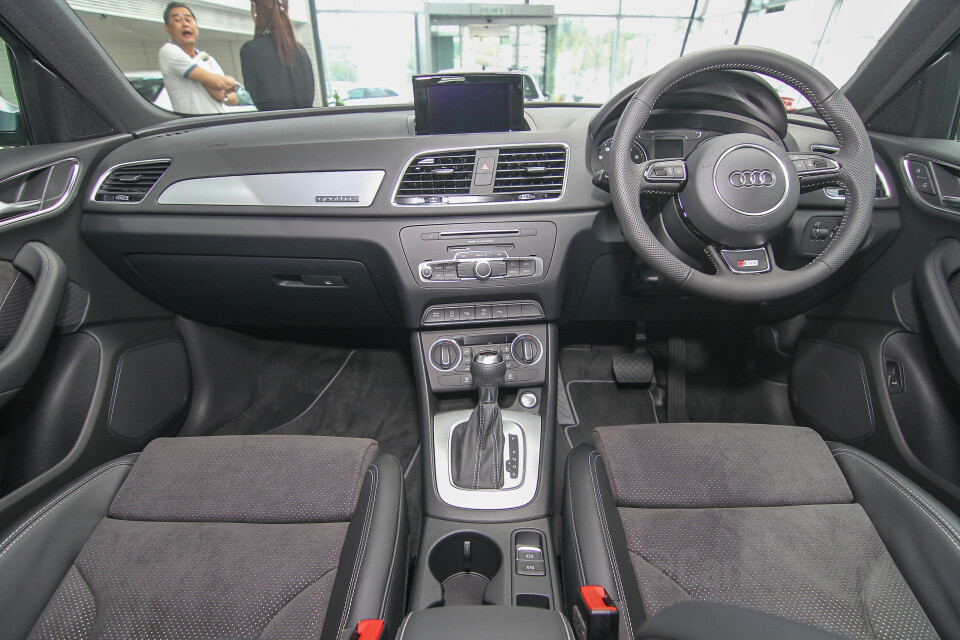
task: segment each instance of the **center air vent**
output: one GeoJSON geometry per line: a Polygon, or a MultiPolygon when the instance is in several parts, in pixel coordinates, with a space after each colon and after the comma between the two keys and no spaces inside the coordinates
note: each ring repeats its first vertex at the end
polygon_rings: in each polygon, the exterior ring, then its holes
{"type": "Polygon", "coordinates": [[[418,156],[409,164],[397,190],[397,201],[401,203],[414,204],[429,202],[431,198],[455,195],[468,195],[471,189],[475,150],[447,152],[418,156]]]}
{"type": "Polygon", "coordinates": [[[555,199],[562,195],[567,157],[567,147],[555,145],[518,146],[437,152],[416,156],[409,162],[395,194],[394,203],[400,205],[428,205],[505,203],[555,199]]]}
{"type": "Polygon", "coordinates": [[[148,193],[159,180],[170,164],[169,160],[149,161],[123,164],[112,169],[100,182],[94,196],[94,201],[107,202],[135,203],[142,201],[148,193]]]}
{"type": "Polygon", "coordinates": [[[561,147],[539,147],[502,150],[499,155],[494,183],[494,193],[518,194],[520,199],[559,198],[563,189],[566,161],[566,150],[561,147]]]}

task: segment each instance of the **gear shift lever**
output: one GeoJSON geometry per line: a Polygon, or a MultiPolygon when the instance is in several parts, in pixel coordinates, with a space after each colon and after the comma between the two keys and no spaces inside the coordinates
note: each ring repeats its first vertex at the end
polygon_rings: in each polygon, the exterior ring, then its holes
{"type": "Polygon", "coordinates": [[[498,385],[502,383],[507,368],[501,353],[492,351],[478,351],[470,365],[472,375],[479,388],[479,402],[467,422],[458,427],[453,434],[451,469],[454,485],[468,489],[500,489],[504,484],[503,439],[502,420],[498,403],[498,385]]]}

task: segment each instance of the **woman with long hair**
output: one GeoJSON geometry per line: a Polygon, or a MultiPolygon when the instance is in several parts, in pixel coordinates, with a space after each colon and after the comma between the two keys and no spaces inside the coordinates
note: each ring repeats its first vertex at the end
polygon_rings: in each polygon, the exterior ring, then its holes
{"type": "Polygon", "coordinates": [[[255,22],[254,39],[244,44],[240,52],[242,74],[244,83],[258,109],[266,110],[312,107],[314,96],[314,79],[312,65],[304,47],[296,41],[287,8],[288,0],[251,0],[251,14],[255,22]]]}

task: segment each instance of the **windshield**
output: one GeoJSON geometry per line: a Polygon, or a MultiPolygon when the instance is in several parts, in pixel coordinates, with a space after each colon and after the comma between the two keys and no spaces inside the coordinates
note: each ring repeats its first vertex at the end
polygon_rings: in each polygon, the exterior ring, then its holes
{"type": "MultiPolygon", "coordinates": [[[[458,2],[431,3],[420,0],[209,0],[193,3],[149,3],[133,0],[67,0],[144,99],[183,114],[308,107],[410,104],[412,75],[464,71],[511,71],[523,74],[523,91],[526,102],[603,103],[626,86],[682,55],[709,47],[733,44],[764,46],[789,54],[816,67],[839,87],[845,83],[910,0],[657,0],[557,0],[549,5],[518,1],[493,4],[458,2]]],[[[771,80],[789,111],[807,106],[797,91],[771,80]]]]}

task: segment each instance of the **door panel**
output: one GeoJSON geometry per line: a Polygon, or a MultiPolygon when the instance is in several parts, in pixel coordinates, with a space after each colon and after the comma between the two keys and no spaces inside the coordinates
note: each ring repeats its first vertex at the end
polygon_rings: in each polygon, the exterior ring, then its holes
{"type": "MultiPolygon", "coordinates": [[[[960,339],[948,328],[960,321],[960,310],[950,291],[952,279],[955,290],[960,282],[960,259],[949,261],[955,247],[960,251],[960,209],[955,209],[949,196],[960,193],[960,173],[952,173],[960,164],[960,149],[955,141],[914,138],[875,133],[871,135],[875,153],[892,169],[901,197],[899,208],[901,227],[894,241],[879,259],[850,286],[806,315],[811,321],[804,333],[803,340],[826,341],[855,351],[864,361],[866,383],[863,397],[871,406],[876,429],[855,444],[889,461],[922,484],[955,510],[960,506],[960,416],[955,398],[960,396],[956,375],[960,373],[960,339]],[[927,171],[917,171],[920,162],[927,171]]],[[[836,398],[849,403],[851,398],[836,398]]]]}
{"type": "Polygon", "coordinates": [[[170,312],[145,298],[111,272],[91,251],[79,234],[83,202],[92,184],[91,172],[108,152],[131,137],[113,136],[81,143],[51,144],[0,150],[0,201],[14,207],[0,208],[0,401],[0,489],[0,529],[72,478],[109,459],[141,449],[150,438],[175,432],[185,417],[189,398],[189,372],[185,365],[171,370],[169,382],[149,380],[146,385],[170,384],[168,411],[132,436],[110,428],[111,409],[125,390],[143,388],[144,381],[119,372],[124,355],[158,343],[183,343],[170,312]]]}

